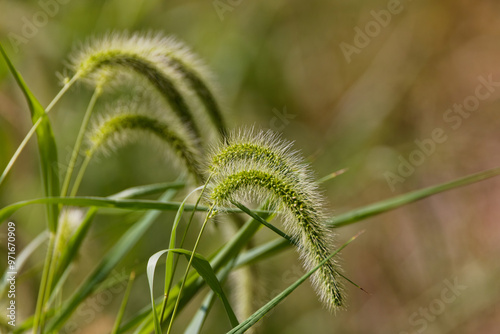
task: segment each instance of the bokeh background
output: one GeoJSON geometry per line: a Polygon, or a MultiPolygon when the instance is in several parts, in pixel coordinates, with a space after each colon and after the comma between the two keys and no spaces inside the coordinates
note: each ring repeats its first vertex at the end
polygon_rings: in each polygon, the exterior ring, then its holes
{"type": "MultiPolygon", "coordinates": [[[[448,109],[471,100],[483,78],[500,83],[500,3],[492,0],[313,1],[283,0],[269,1],[121,0],[93,1],[60,0],[48,20],[16,46],[11,35],[23,36],[24,25],[42,10],[44,1],[4,0],[0,2],[0,32],[3,45],[39,100],[46,105],[61,87],[57,73],[67,74],[64,63],[74,46],[92,36],[115,30],[161,31],[185,41],[212,68],[222,92],[226,114],[232,128],[251,125],[279,131],[307,156],[318,177],[346,167],[349,171],[323,185],[331,214],[340,213],[386,198],[500,165],[500,116],[500,84],[492,84],[490,94],[472,111],[450,123],[445,120],[448,109]],[[406,160],[418,147],[414,141],[431,138],[434,129],[443,129],[446,139],[402,182],[389,186],[386,172],[397,173],[401,155],[406,160]],[[373,16],[397,8],[381,26],[373,16]],[[358,49],[347,57],[341,49],[358,44],[358,49]],[[371,36],[356,39],[357,31],[368,28],[371,36]]],[[[493,179],[445,193],[354,225],[337,230],[337,243],[341,243],[363,228],[367,232],[343,252],[342,262],[346,275],[370,293],[348,286],[349,304],[347,310],[331,314],[321,306],[309,284],[303,285],[257,327],[260,333],[497,333],[500,320],[500,179],[493,179]],[[448,286],[456,283],[461,285],[454,295],[448,286]]],[[[105,196],[129,186],[173,180],[177,175],[159,153],[140,142],[90,165],[80,194],[105,196]]],[[[0,64],[0,165],[3,169],[31,126],[26,104],[2,60],[0,64]]],[[[68,294],[76,287],[100,257],[136,218],[137,214],[101,215],[93,226],[68,285],[68,294]]],[[[59,145],[60,161],[67,161],[91,91],[80,85],[67,94],[50,116],[59,145]]],[[[21,200],[42,196],[36,147],[34,140],[21,156],[8,180],[0,190],[0,207],[21,200]]],[[[259,264],[260,291],[255,308],[303,274],[295,252],[288,251],[259,264]]],[[[134,266],[140,268],[152,253],[167,246],[172,214],[164,214],[120,266],[119,274],[134,266]]],[[[111,329],[122,295],[117,293],[109,302],[85,309],[73,318],[83,333],[106,333],[111,329]]],[[[19,315],[24,318],[33,312],[43,251],[32,258],[18,285],[22,305],[19,315]]],[[[45,228],[43,207],[31,207],[16,213],[19,250],[45,228]]],[[[136,281],[127,315],[149,303],[144,274],[136,281]]],[[[205,333],[222,333],[229,327],[218,304],[205,327],[205,333]]],[[[205,236],[201,251],[209,252],[223,243],[223,221],[205,236]]],[[[0,251],[5,254],[5,230],[2,226],[0,251]]],[[[195,306],[184,311],[180,319],[188,320],[195,306]]],[[[273,236],[262,231],[256,243],[273,236]]],[[[181,320],[176,331],[182,332],[181,320]]]]}

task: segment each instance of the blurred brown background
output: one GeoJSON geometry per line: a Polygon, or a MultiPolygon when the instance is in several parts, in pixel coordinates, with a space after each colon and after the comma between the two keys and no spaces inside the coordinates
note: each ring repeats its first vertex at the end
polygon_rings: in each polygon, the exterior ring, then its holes
{"type": "MultiPolygon", "coordinates": [[[[324,190],[332,213],[339,213],[396,195],[500,165],[500,116],[500,2],[487,0],[325,1],[162,1],[156,0],[60,1],[32,36],[23,35],[26,24],[45,8],[44,1],[3,0],[0,4],[0,31],[3,45],[38,98],[45,106],[60,88],[56,72],[64,72],[64,62],[75,43],[111,30],[147,31],[158,30],[181,38],[210,65],[218,79],[231,127],[250,125],[279,130],[309,157],[318,177],[346,167],[350,171],[324,185],[324,190]],[[387,172],[397,174],[401,156],[407,161],[412,153],[419,163],[403,181],[388,185],[387,172]],[[414,141],[430,139],[434,130],[441,129],[445,139],[423,158],[414,151],[420,148],[414,141]],[[479,90],[486,98],[478,99],[476,88],[486,80],[492,82],[479,90]],[[471,111],[454,112],[465,102],[471,111]]],[[[361,223],[337,230],[339,244],[363,228],[367,232],[343,252],[343,267],[347,276],[368,291],[368,295],[349,285],[349,309],[332,315],[322,308],[309,284],[303,285],[257,327],[263,333],[497,333],[500,321],[500,215],[498,178],[436,196],[361,223]]],[[[175,179],[175,173],[146,144],[136,144],[90,166],[81,193],[104,196],[129,186],[175,179]]],[[[27,108],[3,61],[0,66],[0,166],[5,166],[30,126],[27,108]]],[[[67,160],[91,91],[82,86],[72,90],[51,115],[62,161],[67,160]]],[[[15,201],[42,196],[34,141],[19,159],[7,183],[0,190],[1,207],[15,201]]],[[[110,230],[118,237],[137,215],[123,215],[119,217],[101,217],[87,240],[73,284],[78,283],[110,244],[110,230]]],[[[301,275],[296,254],[289,251],[261,264],[262,303],[301,275]]],[[[171,215],[164,215],[122,266],[135,265],[166,246],[171,215]]],[[[75,316],[84,333],[103,333],[109,330],[122,297],[118,296],[111,303],[91,316],[75,316]]],[[[21,247],[44,228],[42,207],[33,207],[16,213],[21,247]]],[[[37,279],[28,276],[21,289],[27,315],[31,314],[38,285],[37,279]]],[[[148,304],[146,279],[142,276],[135,284],[130,312],[148,304]]],[[[219,304],[205,327],[207,333],[220,333],[228,328],[219,304]]],[[[214,249],[223,241],[219,231],[213,229],[211,238],[205,238],[205,249],[214,249]]],[[[264,232],[259,237],[263,240],[272,236],[264,232]]],[[[181,319],[189,319],[189,308],[181,319]]]]}

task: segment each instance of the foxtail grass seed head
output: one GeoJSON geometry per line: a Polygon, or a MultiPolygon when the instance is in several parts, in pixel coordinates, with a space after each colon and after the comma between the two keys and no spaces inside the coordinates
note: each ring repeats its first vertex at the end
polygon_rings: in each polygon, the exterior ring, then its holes
{"type": "MultiPolygon", "coordinates": [[[[297,242],[301,259],[308,270],[316,266],[330,254],[331,236],[325,224],[325,216],[323,212],[323,200],[314,182],[307,167],[298,154],[291,151],[290,144],[280,140],[274,134],[259,132],[253,141],[246,131],[235,136],[229,137],[228,144],[224,145],[212,155],[212,175],[208,190],[208,200],[218,208],[231,206],[233,201],[243,202],[248,200],[269,201],[283,217],[285,229],[297,242]]],[[[343,306],[344,299],[342,286],[339,281],[338,266],[335,261],[331,260],[321,267],[313,276],[313,284],[323,303],[332,310],[343,306]]]]}
{"type": "Polygon", "coordinates": [[[88,137],[90,145],[87,151],[88,156],[100,151],[106,153],[128,143],[144,137],[154,140],[158,145],[162,152],[171,152],[177,159],[179,165],[184,169],[188,171],[190,175],[197,183],[202,182],[203,177],[199,167],[200,154],[197,148],[196,141],[193,136],[182,131],[182,127],[175,126],[175,122],[171,123],[159,117],[141,113],[124,108],[123,110],[116,111],[98,121],[90,133],[88,137]]]}
{"type": "Polygon", "coordinates": [[[219,106],[213,94],[211,75],[201,61],[183,44],[170,37],[165,37],[160,33],[130,34],[126,33],[111,33],[99,39],[93,39],[74,53],[71,59],[71,65],[77,77],[88,81],[95,85],[104,84],[118,78],[123,78],[123,74],[133,74],[133,78],[142,77],[163,97],[185,126],[189,127],[196,135],[200,135],[198,127],[195,121],[199,117],[203,118],[203,114],[194,116],[191,111],[193,109],[189,102],[195,94],[204,106],[209,117],[220,132],[224,131],[224,123],[219,106]]]}
{"type": "Polygon", "coordinates": [[[162,41],[160,44],[163,49],[163,53],[166,57],[165,62],[169,65],[176,69],[178,74],[184,78],[189,90],[193,92],[201,102],[213,124],[222,136],[226,137],[226,125],[220,105],[220,101],[215,97],[220,95],[214,76],[202,60],[197,56],[184,44],[172,38],[164,38],[160,34],[158,38],[162,41]]]}
{"type": "MultiPolygon", "coordinates": [[[[311,175],[308,165],[303,162],[298,152],[292,149],[293,143],[281,139],[279,135],[271,131],[256,130],[253,128],[245,128],[231,132],[227,138],[227,140],[214,149],[208,168],[213,173],[217,173],[220,167],[238,161],[258,161],[264,164],[270,168],[278,169],[281,174],[294,179],[307,179],[311,175]]],[[[310,181],[313,181],[311,177],[310,181]]]]}

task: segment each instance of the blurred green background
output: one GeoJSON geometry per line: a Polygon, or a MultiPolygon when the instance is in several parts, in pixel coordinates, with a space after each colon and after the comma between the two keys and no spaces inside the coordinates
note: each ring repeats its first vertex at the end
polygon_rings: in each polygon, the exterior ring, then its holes
{"type": "MultiPolygon", "coordinates": [[[[34,1],[4,0],[0,2],[0,34],[3,45],[39,100],[46,106],[61,87],[57,73],[68,73],[65,64],[73,47],[89,38],[114,30],[161,31],[185,41],[213,70],[224,98],[226,114],[231,128],[247,125],[278,130],[308,157],[318,177],[346,167],[349,171],[324,185],[324,193],[332,215],[389,197],[500,165],[499,107],[500,83],[500,3],[492,0],[426,1],[359,1],[336,0],[328,1],[209,1],[110,0],[106,1],[34,1]],[[406,160],[418,147],[415,141],[430,138],[435,129],[443,129],[446,139],[402,182],[389,186],[386,172],[397,173],[401,155],[406,160]],[[482,78],[491,77],[490,94],[469,112],[458,113],[446,111],[472,99],[482,78]],[[39,24],[34,31],[26,30],[27,22],[39,24]],[[357,49],[345,57],[347,44],[357,49]],[[446,121],[450,115],[461,118],[446,121]]],[[[263,333],[497,333],[500,320],[500,238],[499,178],[446,193],[337,231],[339,245],[362,228],[367,232],[343,252],[342,264],[346,275],[370,293],[368,295],[348,285],[349,303],[347,310],[334,315],[323,309],[309,283],[302,286],[257,327],[263,333]],[[466,288],[454,295],[448,286],[456,282],[466,288]]],[[[174,180],[177,174],[157,151],[140,142],[91,164],[79,194],[105,196],[129,186],[174,180]]],[[[3,169],[30,127],[29,113],[20,92],[2,61],[0,65],[0,165],[3,169]]],[[[67,289],[70,293],[111,245],[139,215],[135,214],[100,215],[86,241],[67,289]]],[[[91,91],[82,84],[69,92],[50,116],[58,143],[61,163],[67,162],[91,91]]],[[[34,140],[20,157],[7,181],[0,190],[0,206],[42,195],[34,140]]],[[[259,264],[261,290],[254,303],[257,308],[302,275],[296,253],[289,251],[259,264]]],[[[84,333],[106,333],[111,329],[122,295],[114,293],[112,299],[85,305],[72,319],[84,333]]],[[[172,214],[164,214],[119,268],[143,267],[149,256],[167,246],[172,214]]],[[[45,228],[43,207],[29,207],[13,216],[18,226],[19,250],[45,228]]],[[[35,269],[18,283],[22,306],[19,315],[24,318],[33,312],[39,281],[35,269]]],[[[148,304],[147,285],[144,275],[136,281],[128,314],[148,304]]],[[[205,235],[201,252],[209,253],[224,242],[222,221],[205,235]]],[[[227,331],[227,321],[218,304],[204,330],[207,334],[227,331]]],[[[40,268],[44,252],[39,252],[30,262],[30,268],[40,268]]],[[[186,309],[180,318],[187,321],[195,308],[186,309]]],[[[5,251],[5,230],[2,226],[1,254],[5,251]]],[[[268,240],[272,234],[262,231],[257,240],[268,240]]],[[[183,321],[177,321],[177,331],[181,333],[183,321]]]]}

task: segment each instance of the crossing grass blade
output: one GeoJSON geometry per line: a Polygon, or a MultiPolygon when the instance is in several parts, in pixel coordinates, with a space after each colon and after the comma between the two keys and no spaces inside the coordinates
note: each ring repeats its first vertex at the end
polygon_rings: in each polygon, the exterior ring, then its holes
{"type": "MultiPolygon", "coordinates": [[[[132,248],[136,244],[159,215],[161,211],[151,211],[147,213],[126,232],[120,239],[103,257],[99,264],[93,271],[77,289],[73,295],[64,303],[59,312],[52,320],[49,324],[48,331],[57,331],[76,309],[110,273],[123,258],[132,248]]],[[[161,196],[160,201],[168,201],[176,192],[176,190],[168,190],[161,196]]]]}
{"type": "Polygon", "coordinates": [[[157,313],[153,290],[154,284],[154,275],[158,260],[163,254],[171,252],[184,255],[189,259],[192,258],[192,265],[193,267],[205,281],[215,294],[221,299],[229,319],[233,327],[239,325],[238,321],[230,304],[214,271],[207,259],[206,259],[201,255],[197,253],[194,254],[190,251],[183,249],[168,249],[157,252],[148,260],[147,273],[151,299],[156,334],[161,334],[161,325],[157,313]]]}
{"type": "Polygon", "coordinates": [[[468,185],[484,180],[500,175],[500,167],[491,169],[466,176],[455,180],[408,193],[372,204],[340,215],[330,220],[328,224],[332,227],[339,227],[355,223],[373,216],[383,213],[436,194],[460,187],[468,185]]]}
{"type": "Polygon", "coordinates": [[[324,260],[322,261],[316,266],[277,296],[269,302],[254,313],[254,314],[227,333],[228,334],[239,334],[243,333],[250,328],[275,307],[281,302],[323,265],[328,262],[331,258],[337,254],[365,231],[361,231],[349,240],[324,260]]]}
{"type": "MultiPolygon", "coordinates": [[[[333,226],[341,226],[354,223],[367,218],[419,200],[428,196],[452,189],[456,187],[468,185],[500,174],[500,168],[496,168],[472,175],[447,183],[427,188],[394,198],[396,199],[383,201],[374,205],[352,211],[338,216],[335,220],[331,220],[333,226]]],[[[252,224],[241,230],[241,236],[237,238],[225,247],[225,251],[218,253],[212,262],[213,268],[220,268],[220,264],[227,263],[228,258],[234,255],[234,251],[240,248],[244,241],[262,225],[254,220],[252,224]]],[[[243,265],[249,262],[257,261],[263,258],[267,258],[275,253],[289,248],[290,243],[284,239],[280,239],[253,250],[239,258],[238,265],[243,265]]],[[[196,280],[192,280],[192,289],[189,289],[193,294],[201,288],[202,284],[196,283],[196,280]]],[[[126,326],[121,328],[119,332],[132,325],[133,321],[126,324],[126,326]]],[[[146,207],[155,206],[153,205],[148,203],[146,207]]],[[[137,318],[144,319],[144,315],[137,318]]],[[[175,293],[171,297],[176,298],[175,293]]],[[[174,207],[178,210],[178,205],[174,207]]],[[[6,209],[0,211],[0,213],[6,209]]]]}
{"type": "Polygon", "coordinates": [[[114,324],[111,334],[116,334],[119,328],[121,322],[123,318],[130,294],[134,280],[135,280],[135,273],[133,270],[130,275],[126,290],[124,294],[124,297],[114,324]]]}
{"type": "MultiPolygon", "coordinates": [[[[355,223],[376,215],[380,214],[433,195],[459,187],[464,186],[499,175],[500,173],[500,167],[470,175],[453,181],[426,188],[380,202],[342,214],[330,220],[330,227],[339,227],[355,223]]],[[[280,238],[254,248],[240,255],[236,265],[238,267],[257,262],[274,254],[290,248],[290,241],[280,238]]]]}
{"type": "MultiPolygon", "coordinates": [[[[184,334],[199,334],[203,326],[211,308],[213,305],[216,295],[212,289],[207,295],[185,331],[184,334]]],[[[235,261],[233,261],[225,267],[219,274],[218,276],[221,282],[224,282],[232,269],[234,268],[235,261]]]]}
{"type": "MultiPolygon", "coordinates": [[[[263,225],[253,219],[250,219],[237,233],[233,238],[211,257],[210,263],[216,272],[220,270],[233,259],[234,259],[253,236],[263,225]]],[[[136,314],[126,323],[120,328],[119,333],[123,333],[127,332],[133,328],[139,327],[134,333],[149,333],[155,329],[148,325],[152,323],[152,316],[151,307],[140,311],[136,314]]],[[[198,274],[194,270],[188,278],[181,297],[180,310],[204,285],[204,281],[200,279],[198,274]]],[[[169,294],[168,308],[166,314],[172,311],[174,303],[178,295],[180,283],[172,288],[169,294]]],[[[269,214],[268,212],[262,214],[265,219],[269,214]]],[[[157,303],[157,310],[161,307],[161,303],[157,303]]],[[[169,320],[168,316],[164,321],[165,322],[169,320]]],[[[283,240],[289,244],[287,240],[283,240]]]]}
{"type": "Polygon", "coordinates": [[[293,239],[293,238],[282,231],[278,228],[268,222],[250,209],[245,206],[241,203],[239,202],[231,201],[233,205],[234,205],[240,209],[240,210],[248,215],[252,218],[260,223],[280,236],[285,239],[291,244],[297,245],[297,244],[293,239]]]}
{"type": "MultiPolygon", "coordinates": [[[[57,279],[67,267],[75,257],[78,252],[83,241],[98,210],[98,207],[91,207],[87,212],[83,220],[80,224],[77,230],[68,242],[64,253],[61,255],[55,277],[54,284],[56,284],[58,279],[57,279]]],[[[122,199],[144,195],[153,194],[159,192],[163,192],[169,189],[179,189],[186,185],[182,182],[174,182],[170,183],[162,183],[129,188],[112,195],[108,198],[122,199]]]]}
{"type": "MultiPolygon", "coordinates": [[[[119,199],[108,197],[74,197],[70,198],[64,197],[47,197],[45,198],[40,198],[18,202],[5,207],[0,210],[0,224],[3,222],[16,211],[26,206],[36,204],[59,204],[82,207],[90,207],[92,206],[106,208],[114,208],[132,210],[150,210],[173,211],[177,211],[182,203],[176,202],[167,202],[152,200],[139,200],[119,199]]],[[[195,210],[195,205],[186,204],[184,210],[187,211],[191,211],[195,210]]],[[[195,211],[208,211],[208,207],[204,206],[198,206],[195,211]]],[[[228,212],[238,213],[242,210],[228,208],[223,211],[228,212]]],[[[256,213],[261,214],[269,213],[269,211],[263,210],[252,210],[256,213]]]]}
{"type": "MultiPolygon", "coordinates": [[[[168,252],[166,260],[165,283],[164,294],[165,298],[162,306],[162,310],[160,314],[160,319],[163,318],[163,314],[168,300],[168,295],[173,281],[173,277],[175,273],[177,261],[174,264],[174,252],[168,252]]],[[[204,189],[204,185],[195,189],[188,194],[183,201],[180,206],[175,217],[170,236],[169,249],[176,249],[177,229],[179,224],[181,220],[184,210],[185,205],[188,199],[191,195],[199,190],[204,189]]],[[[185,232],[186,234],[189,226],[187,226],[185,232]]],[[[182,241],[180,246],[182,249],[182,241]]]]}
{"type": "Polygon", "coordinates": [[[115,198],[131,198],[156,194],[161,193],[169,189],[181,189],[186,186],[185,182],[167,182],[163,183],[157,183],[134,187],[128,188],[108,197],[115,198]]]}
{"type": "MultiPolygon", "coordinates": [[[[243,253],[239,256],[234,266],[236,268],[261,261],[285,250],[291,250],[291,244],[286,240],[282,238],[278,238],[243,253]]],[[[150,305],[142,309],[118,329],[117,333],[128,333],[131,329],[135,327],[142,321],[146,323],[151,312],[151,307],[150,305]]],[[[194,271],[187,284],[184,290],[184,299],[189,300],[193,297],[196,292],[200,290],[203,286],[199,280],[195,280],[199,277],[198,272],[194,271]]],[[[21,333],[31,327],[33,318],[27,320],[16,329],[15,333],[21,333]]],[[[177,298],[178,284],[173,290],[169,297],[170,303],[177,298]]],[[[103,287],[109,285],[104,282],[94,291],[94,294],[103,289],[103,287]]],[[[157,310],[159,311],[163,297],[156,299],[157,310]]],[[[149,333],[148,328],[142,328],[142,330],[137,330],[133,333],[149,333]]],[[[222,282],[224,275],[224,268],[218,276],[222,282]]],[[[54,314],[54,310],[49,310],[49,317],[54,314]]],[[[259,224],[255,222],[252,227],[259,227],[259,224]]],[[[222,253],[225,248],[222,248],[218,253],[222,253]]],[[[215,265],[212,259],[212,268],[215,265]]],[[[211,257],[216,259],[216,256],[211,257]]]]}
{"type": "MultiPolygon", "coordinates": [[[[58,163],[57,148],[50,122],[46,114],[44,109],[29,89],[19,72],[17,71],[0,43],[0,51],[9,68],[25,97],[29,107],[33,124],[41,122],[36,131],[38,142],[38,149],[40,156],[40,162],[43,185],[46,197],[58,196],[60,190],[59,186],[58,163]]],[[[47,203],[47,209],[48,227],[50,231],[55,233],[57,226],[59,209],[57,204],[47,203]]],[[[3,179],[7,173],[3,173],[2,178],[3,179]]]]}
{"type": "Polygon", "coordinates": [[[216,297],[215,293],[211,290],[206,296],[203,301],[201,305],[189,324],[184,333],[185,334],[199,334],[206,320],[210,310],[215,302],[215,297],[216,297]]]}

